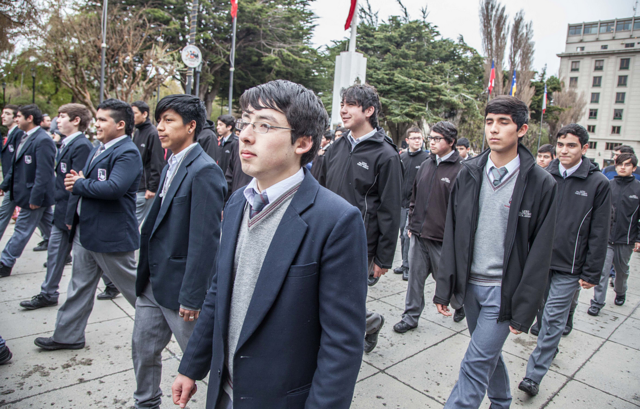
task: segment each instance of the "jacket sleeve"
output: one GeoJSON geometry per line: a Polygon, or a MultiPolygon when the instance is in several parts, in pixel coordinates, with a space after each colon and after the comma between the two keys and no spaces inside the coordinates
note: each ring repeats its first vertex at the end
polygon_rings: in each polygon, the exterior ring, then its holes
{"type": "MultiPolygon", "coordinates": [[[[71,157],[71,164],[70,169],[75,171],[78,173],[83,169],[87,161],[89,154],[93,147],[89,144],[83,144],[75,148],[71,157]]],[[[79,198],[77,195],[72,193],[69,198],[66,210],[64,223],[67,225],[73,225],[75,215],[79,198]]],[[[84,137],[82,134],[80,137],[84,137]]]]}
{"type": "Polygon", "coordinates": [[[440,304],[448,306],[454,290],[456,273],[457,268],[456,263],[456,248],[455,243],[456,221],[457,198],[459,186],[459,181],[456,177],[450,196],[447,211],[442,249],[438,270],[434,276],[436,283],[435,293],[433,301],[436,304],[440,304]]]}
{"type": "Polygon", "coordinates": [[[332,408],[337,409],[346,409],[350,407],[356,381],[361,363],[366,320],[367,266],[367,241],[364,226],[360,212],[354,207],[350,207],[338,220],[324,245],[320,263],[319,286],[319,317],[321,329],[320,346],[317,357],[317,364],[305,408],[310,409],[332,408]]]}
{"type": "Polygon", "coordinates": [[[9,163],[9,168],[6,175],[5,175],[3,180],[1,184],[0,185],[0,189],[5,192],[8,192],[11,184],[11,180],[13,176],[13,157],[12,160],[10,164],[9,163]]]}
{"type": "Polygon", "coordinates": [[[117,200],[123,197],[128,191],[133,183],[140,179],[142,172],[142,163],[140,155],[137,149],[123,152],[115,161],[107,180],[101,181],[94,179],[78,179],[74,185],[72,193],[84,197],[103,200],[117,200]]]}
{"type": "Polygon", "coordinates": [[[234,167],[236,163],[234,159],[238,154],[238,144],[234,144],[230,153],[230,157],[228,166],[225,173],[225,176],[228,186],[227,200],[233,192],[232,191],[232,186],[235,168],[234,167]]]}
{"type": "Polygon", "coordinates": [[[638,209],[635,214],[635,219],[630,221],[632,222],[631,223],[636,225],[636,229],[637,235],[635,239],[635,243],[640,243],[640,207],[639,205],[638,209]]]}
{"type": "Polygon", "coordinates": [[[380,267],[388,269],[391,268],[398,239],[401,215],[402,193],[402,169],[400,162],[399,155],[394,155],[382,165],[378,177],[380,197],[380,204],[377,210],[377,219],[380,235],[378,239],[376,254],[373,261],[380,267]]]}
{"type": "Polygon", "coordinates": [[[597,191],[594,200],[588,240],[588,248],[585,262],[583,266],[580,278],[585,281],[595,285],[599,284],[606,256],[610,226],[611,214],[611,191],[609,181],[602,181],[597,191]]]}
{"type": "Polygon", "coordinates": [[[553,247],[553,239],[555,232],[557,209],[556,201],[557,185],[549,178],[540,193],[540,202],[538,214],[529,245],[529,250],[519,283],[512,296],[512,318],[510,324],[515,330],[528,332],[544,295],[548,279],[553,247]]]}
{"type": "Polygon", "coordinates": [[[47,189],[50,189],[54,181],[54,173],[56,149],[55,144],[51,138],[41,138],[35,149],[36,163],[36,171],[34,183],[30,196],[29,204],[39,206],[41,206],[44,200],[47,189]]]}
{"type": "Polygon", "coordinates": [[[215,261],[220,239],[220,227],[222,210],[227,190],[226,182],[220,169],[216,165],[212,164],[198,171],[192,180],[189,235],[188,241],[189,245],[185,271],[179,295],[179,303],[188,309],[197,310],[201,308],[211,276],[205,272],[215,268],[215,261]]]}
{"type": "Polygon", "coordinates": [[[420,172],[422,170],[422,166],[421,166],[412,184],[412,187],[410,199],[408,211],[408,220],[407,227],[410,221],[415,208],[417,182],[419,178],[420,172]]]}
{"type": "Polygon", "coordinates": [[[157,131],[154,126],[149,133],[148,142],[149,168],[149,176],[147,182],[147,190],[155,193],[158,191],[160,176],[165,165],[164,150],[161,145],[157,131]]]}

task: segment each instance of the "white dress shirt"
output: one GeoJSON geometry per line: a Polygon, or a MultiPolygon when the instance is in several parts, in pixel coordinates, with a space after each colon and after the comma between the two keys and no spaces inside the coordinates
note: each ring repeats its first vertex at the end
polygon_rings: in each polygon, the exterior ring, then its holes
{"type": "Polygon", "coordinates": [[[565,169],[563,165],[560,162],[559,165],[559,171],[561,176],[565,177],[564,174],[565,170],[567,174],[566,177],[568,177],[575,173],[582,163],[582,158],[579,163],[569,169],[565,169]]]}
{"type": "MultiPolygon", "coordinates": [[[[518,154],[514,159],[507,164],[505,166],[508,172],[505,176],[508,176],[512,174],[519,168],[520,164],[520,159],[518,154]]],[[[494,164],[491,159],[490,155],[489,155],[485,169],[490,181],[493,183],[494,179],[492,172],[490,172],[491,168],[494,167],[499,170],[499,167],[494,164]]]]}
{"type": "Polygon", "coordinates": [[[160,194],[163,201],[169,189],[176,171],[186,156],[198,143],[197,142],[191,144],[180,152],[176,154],[172,154],[168,161],[169,166],[166,173],[164,182],[162,190],[160,194]]]}
{"type": "Polygon", "coordinates": [[[267,192],[266,193],[269,203],[275,203],[280,197],[294,186],[300,183],[304,180],[304,172],[301,167],[295,174],[279,182],[261,192],[258,190],[257,181],[254,177],[252,180],[247,186],[243,192],[246,199],[249,204],[253,204],[254,197],[259,194],[267,192]]]}

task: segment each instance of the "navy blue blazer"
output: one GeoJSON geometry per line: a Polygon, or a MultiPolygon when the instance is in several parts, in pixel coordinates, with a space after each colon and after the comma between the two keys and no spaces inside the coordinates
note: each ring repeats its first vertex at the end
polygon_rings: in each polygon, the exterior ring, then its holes
{"type": "MultiPolygon", "coordinates": [[[[367,279],[367,240],[360,211],[337,195],[324,188],[305,169],[305,178],[286,211],[276,231],[263,264],[238,342],[234,360],[234,409],[310,408],[349,408],[361,363],[365,328],[367,279]]],[[[222,226],[222,240],[218,251],[217,270],[179,368],[180,373],[192,379],[201,380],[210,372],[206,407],[213,409],[217,403],[225,375],[225,346],[227,342],[235,249],[246,201],[241,189],[231,196],[225,208],[222,226]]]]}
{"type": "Polygon", "coordinates": [[[89,154],[93,147],[91,143],[83,133],[76,137],[59,151],[56,157],[55,176],[56,174],[54,195],[55,199],[54,216],[53,222],[56,227],[64,231],[68,231],[67,225],[72,225],[76,210],[79,196],[72,194],[65,189],[64,181],[66,174],[73,170],[79,173],[85,165],[89,154]]]}
{"type": "Polygon", "coordinates": [[[157,194],[141,230],[140,255],[137,271],[136,294],[140,296],[150,281],[155,299],[162,307],[178,311],[181,305],[189,309],[196,310],[201,308],[215,270],[216,256],[220,239],[221,216],[227,188],[226,180],[220,168],[198,143],[185,157],[176,172],[164,200],[159,196],[165,181],[168,165],[163,169],[157,194]]]}
{"type": "Polygon", "coordinates": [[[3,177],[6,177],[12,164],[14,154],[17,147],[16,140],[20,141],[24,132],[16,126],[12,131],[8,133],[6,140],[3,144],[0,157],[2,168],[3,177]]]}
{"type": "Polygon", "coordinates": [[[83,169],[83,173],[86,179],[78,179],[74,185],[72,194],[82,197],[80,217],[74,217],[72,236],[75,231],[75,226],[80,225],[80,242],[85,249],[96,252],[104,253],[133,251],[139,248],[140,237],[136,215],[136,197],[139,183],[142,173],[142,162],[139,151],[129,137],[120,141],[106,150],[92,162],[91,161],[99,147],[94,148],[88,156],[86,164],[83,169]]]}
{"type": "Polygon", "coordinates": [[[11,167],[5,179],[0,186],[2,190],[11,194],[10,198],[21,208],[29,209],[30,204],[42,207],[47,207],[54,204],[54,166],[56,151],[55,144],[52,139],[41,127],[33,133],[27,140],[18,155],[19,139],[15,140],[16,148],[11,167]]]}

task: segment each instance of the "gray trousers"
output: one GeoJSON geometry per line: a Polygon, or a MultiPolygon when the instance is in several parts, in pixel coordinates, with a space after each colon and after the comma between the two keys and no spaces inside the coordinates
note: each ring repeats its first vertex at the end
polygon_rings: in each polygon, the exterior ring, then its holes
{"type": "Polygon", "coordinates": [[[10,238],[0,256],[0,263],[11,268],[15,265],[16,260],[20,257],[37,226],[42,225],[45,230],[47,238],[49,237],[51,230],[53,214],[50,207],[41,207],[35,210],[22,208],[16,222],[13,235],[10,238]]]}
{"type": "Polygon", "coordinates": [[[401,208],[401,216],[400,235],[401,243],[402,263],[402,267],[409,268],[409,256],[410,240],[408,236],[408,216],[409,208],[401,208]]]}
{"type": "Polygon", "coordinates": [[[617,295],[625,295],[627,290],[627,284],[629,273],[629,262],[633,252],[634,244],[608,244],[604,267],[601,275],[599,284],[594,289],[594,297],[591,301],[591,305],[599,308],[603,308],[605,304],[608,280],[610,275],[611,266],[614,265],[616,273],[614,281],[614,290],[617,295]]]}
{"type": "MultiPolygon", "coordinates": [[[[1,239],[10,221],[14,211],[17,206],[14,201],[9,200],[9,193],[6,192],[0,205],[0,239],[1,239]]],[[[45,211],[41,220],[38,225],[43,241],[49,240],[50,232],[53,219],[53,212],[51,207],[48,207],[45,211]]]]}
{"type": "Polygon", "coordinates": [[[571,307],[576,291],[579,287],[579,275],[573,275],[559,272],[552,270],[550,273],[549,295],[545,306],[541,325],[537,341],[537,345],[530,357],[528,363],[525,377],[530,379],[539,384],[547,372],[551,364],[567,322],[571,307]]]}
{"type": "Polygon", "coordinates": [[[136,265],[135,252],[101,253],[91,251],[84,248],[80,242],[80,230],[78,227],[73,244],[73,259],[72,274],[67,293],[67,299],[58,311],[53,340],[60,343],[77,343],[85,341],[85,329],[94,304],[95,292],[101,276],[103,272],[108,273],[118,289],[132,306],[135,306],[136,297],[135,293],[136,265]]]}
{"type": "Polygon", "coordinates": [[[136,218],[140,227],[144,220],[147,216],[151,208],[154,199],[145,199],[145,195],[146,191],[137,191],[136,206],[136,218]]]}
{"type": "Polygon", "coordinates": [[[451,393],[445,405],[445,409],[478,408],[486,393],[490,399],[492,408],[508,409],[512,400],[510,389],[508,373],[502,355],[502,348],[510,332],[509,327],[509,321],[498,322],[501,300],[501,286],[480,286],[473,284],[468,284],[464,302],[467,322],[471,337],[469,345],[461,364],[458,380],[451,393]]]}
{"type": "Polygon", "coordinates": [[[424,290],[426,281],[430,273],[435,274],[438,268],[443,243],[418,237],[415,234],[410,237],[409,260],[409,277],[405,303],[405,310],[402,317],[403,321],[413,327],[417,326],[421,314],[425,306],[425,301],[424,290]]]}
{"type": "Polygon", "coordinates": [[[41,294],[49,301],[57,301],[59,296],[59,285],[63,272],[67,256],[70,254],[72,246],[69,242],[70,231],[66,230],[62,230],[53,225],[47,251],[47,270],[44,282],[41,287],[41,294]]]}
{"type": "MultiPolygon", "coordinates": [[[[379,330],[383,322],[383,318],[380,314],[370,311],[367,308],[366,315],[366,335],[374,333],[379,330]]],[[[373,275],[374,265],[373,256],[370,256],[368,261],[369,265],[369,275],[373,275]]]]}
{"type": "Polygon", "coordinates": [[[162,371],[162,352],[174,334],[182,352],[186,349],[188,341],[194,329],[196,321],[186,322],[179,315],[179,311],[165,308],[159,305],[154,297],[151,285],[149,282],[142,295],[137,298],[135,307],[135,318],[132,339],[132,357],[137,384],[137,388],[134,394],[135,408],[160,408],[162,393],[160,386],[162,371]]]}

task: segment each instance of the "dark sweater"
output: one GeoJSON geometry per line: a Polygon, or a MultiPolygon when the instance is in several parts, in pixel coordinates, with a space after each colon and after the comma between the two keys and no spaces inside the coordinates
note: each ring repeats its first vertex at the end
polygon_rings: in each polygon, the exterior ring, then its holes
{"type": "Polygon", "coordinates": [[[415,152],[411,152],[408,150],[399,155],[403,165],[403,176],[402,199],[402,208],[408,208],[411,199],[413,188],[413,184],[421,164],[429,157],[429,153],[423,150],[419,150],[415,152]]]}
{"type": "Polygon", "coordinates": [[[141,177],[138,191],[144,191],[148,190],[155,193],[158,189],[161,173],[166,163],[165,156],[165,152],[161,145],[156,127],[147,119],[143,124],[136,125],[133,140],[139,151],[142,159],[143,167],[143,172],[141,177]]]}

